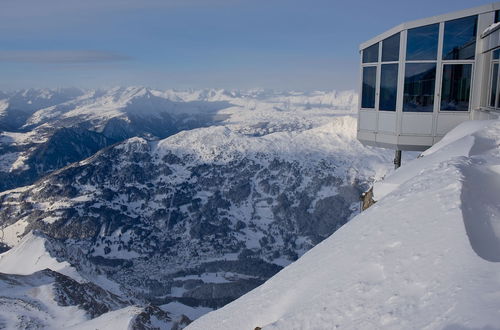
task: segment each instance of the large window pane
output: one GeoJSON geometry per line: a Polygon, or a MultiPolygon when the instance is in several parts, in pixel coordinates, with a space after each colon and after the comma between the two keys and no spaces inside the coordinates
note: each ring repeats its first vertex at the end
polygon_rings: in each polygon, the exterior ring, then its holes
{"type": "Polygon", "coordinates": [[[396,109],[397,88],[398,72],[398,64],[383,64],[381,67],[380,97],[379,104],[379,110],[395,111],[396,109]]]}
{"type": "Polygon", "coordinates": [[[474,59],[475,57],[477,26],[477,16],[471,16],[446,22],[444,32],[443,59],[448,60],[453,60],[474,59]]]}
{"type": "Polygon", "coordinates": [[[379,54],[379,45],[378,43],[376,44],[371,46],[363,50],[363,63],[371,63],[378,62],[379,54]]]}
{"type": "Polygon", "coordinates": [[[493,66],[492,71],[491,83],[490,98],[490,107],[495,107],[495,102],[497,93],[498,75],[499,64],[497,63],[496,62],[493,66]]]}
{"type": "Polygon", "coordinates": [[[500,59],[500,49],[496,49],[498,50],[494,50],[492,56],[493,59],[500,59]]]}
{"type": "Polygon", "coordinates": [[[407,63],[405,70],[405,78],[403,111],[412,112],[432,112],[433,110],[435,86],[436,64],[432,63],[407,63]]]}
{"type": "Polygon", "coordinates": [[[382,61],[385,62],[393,61],[397,61],[399,60],[400,38],[400,34],[398,33],[386,39],[382,42],[382,61]]]}
{"type": "Polygon", "coordinates": [[[362,97],[362,108],[375,108],[375,96],[376,74],[376,67],[363,67],[363,74],[362,97]]]}
{"type": "Polygon", "coordinates": [[[437,54],[439,31],[439,24],[434,24],[407,30],[408,31],[406,60],[433,60],[437,59],[437,54]]]}
{"type": "Polygon", "coordinates": [[[446,64],[443,68],[443,73],[441,97],[441,110],[456,111],[469,111],[469,102],[471,85],[472,69],[472,64],[446,64]]]}
{"type": "Polygon", "coordinates": [[[496,10],[495,13],[495,19],[494,21],[495,23],[500,22],[500,10],[496,10]]]}

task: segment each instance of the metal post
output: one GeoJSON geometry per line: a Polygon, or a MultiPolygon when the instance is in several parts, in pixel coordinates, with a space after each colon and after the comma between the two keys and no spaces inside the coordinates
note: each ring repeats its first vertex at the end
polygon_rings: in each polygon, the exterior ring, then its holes
{"type": "Polygon", "coordinates": [[[393,168],[398,169],[401,165],[401,161],[402,151],[400,150],[396,150],[395,152],[394,165],[395,167],[393,168]]]}

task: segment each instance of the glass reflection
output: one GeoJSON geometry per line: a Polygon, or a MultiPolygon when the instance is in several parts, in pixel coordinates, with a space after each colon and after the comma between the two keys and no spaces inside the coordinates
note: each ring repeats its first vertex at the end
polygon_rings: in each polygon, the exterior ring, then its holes
{"type": "Polygon", "coordinates": [[[493,56],[492,54],[493,59],[500,59],[500,49],[496,49],[498,50],[493,51],[493,56]]]}
{"type": "Polygon", "coordinates": [[[380,97],[379,104],[379,110],[394,111],[396,110],[397,86],[398,74],[398,64],[383,64],[381,67],[380,97]]]}
{"type": "Polygon", "coordinates": [[[495,107],[495,102],[497,93],[498,75],[499,64],[497,63],[496,62],[493,66],[492,71],[491,87],[490,96],[490,107],[495,107]]]}
{"type": "Polygon", "coordinates": [[[441,95],[441,110],[448,111],[469,111],[469,103],[471,86],[472,68],[472,64],[446,64],[443,68],[442,90],[441,95]]]}
{"type": "Polygon", "coordinates": [[[406,58],[407,61],[416,60],[437,60],[437,54],[439,31],[439,24],[433,24],[408,30],[406,58]]]}
{"type": "Polygon", "coordinates": [[[379,54],[379,45],[378,43],[376,44],[371,46],[363,50],[363,63],[371,63],[378,62],[379,54]]]}
{"type": "Polygon", "coordinates": [[[403,105],[403,111],[410,112],[432,112],[434,103],[435,82],[436,72],[436,64],[432,63],[406,63],[405,74],[404,96],[403,105]]]}
{"type": "Polygon", "coordinates": [[[398,33],[386,39],[382,42],[382,62],[397,61],[399,60],[400,40],[400,34],[398,33]]]}
{"type": "Polygon", "coordinates": [[[376,74],[376,69],[375,65],[370,67],[364,67],[363,70],[362,98],[362,108],[375,108],[375,96],[376,74]]]}
{"type": "Polygon", "coordinates": [[[455,60],[474,59],[475,57],[477,26],[477,16],[470,16],[468,17],[462,18],[446,22],[444,32],[443,57],[444,60],[455,60]]]}

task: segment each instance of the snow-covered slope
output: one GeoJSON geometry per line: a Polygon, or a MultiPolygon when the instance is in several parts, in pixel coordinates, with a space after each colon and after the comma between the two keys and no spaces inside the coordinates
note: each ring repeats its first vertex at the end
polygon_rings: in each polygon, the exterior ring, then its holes
{"type": "Polygon", "coordinates": [[[0,273],[0,329],[91,329],[107,330],[128,329],[168,329],[186,325],[186,319],[178,321],[173,321],[169,314],[156,307],[149,306],[145,307],[132,306],[127,302],[95,285],[90,283],[79,283],[59,273],[47,269],[27,275],[16,275],[0,273]]]}
{"type": "Polygon", "coordinates": [[[162,91],[141,87],[119,87],[106,90],[82,90],[72,89],[50,90],[28,90],[12,93],[0,93],[0,191],[30,184],[48,173],[90,156],[105,147],[132,137],[139,136],[151,141],[165,138],[181,131],[213,125],[240,122],[242,130],[262,134],[271,130],[280,131],[282,127],[269,125],[269,113],[280,112],[284,115],[302,119],[287,129],[292,130],[310,127],[311,123],[310,117],[318,117],[309,113],[321,110],[326,114],[334,112],[351,114],[356,107],[357,97],[353,91],[339,92],[279,92],[260,90],[243,91],[216,89],[181,91],[172,90],[162,91]]]}
{"type": "Polygon", "coordinates": [[[155,306],[138,306],[120,292],[118,285],[106,279],[103,275],[89,277],[90,281],[83,278],[68,261],[59,261],[53,256],[61,246],[40,233],[29,232],[15,247],[0,255],[0,329],[110,329],[168,329],[185,325],[190,320],[180,313],[176,317],[155,306]]]}
{"type": "MultiPolygon", "coordinates": [[[[383,177],[391,168],[392,152],[363,146],[356,138],[356,120],[352,113],[355,106],[353,93],[297,93],[231,92],[214,91],[208,92],[177,94],[175,102],[211,102],[216,99],[230,102],[232,106],[217,111],[217,124],[183,131],[160,140],[138,137],[131,138],[99,151],[93,156],[60,169],[30,185],[0,193],[0,239],[12,248],[10,252],[16,260],[20,240],[32,230],[42,232],[58,249],[49,249],[50,261],[69,262],[83,278],[114,292],[120,292],[142,305],[153,304],[163,309],[180,322],[183,314],[191,319],[224,305],[256,287],[339,228],[359,212],[359,194],[376,179],[383,177]],[[103,277],[115,283],[119,290],[105,284],[103,277]]],[[[154,98],[161,92],[143,90],[136,93],[154,98]]],[[[11,267],[8,272],[18,271],[11,267]]]]}
{"type": "Polygon", "coordinates": [[[78,273],[67,261],[60,262],[50,255],[45,246],[45,244],[51,244],[41,235],[35,235],[30,232],[22,239],[18,245],[6,252],[0,255],[0,273],[4,273],[22,275],[27,275],[46,269],[50,269],[70,277],[79,282],[84,282],[83,278],[78,273]]]}
{"type": "Polygon", "coordinates": [[[495,329],[500,323],[500,121],[465,123],[455,129],[439,144],[427,151],[424,156],[399,169],[379,187],[378,202],[258,288],[219,310],[205,315],[190,325],[188,329],[278,329],[495,329]]]}

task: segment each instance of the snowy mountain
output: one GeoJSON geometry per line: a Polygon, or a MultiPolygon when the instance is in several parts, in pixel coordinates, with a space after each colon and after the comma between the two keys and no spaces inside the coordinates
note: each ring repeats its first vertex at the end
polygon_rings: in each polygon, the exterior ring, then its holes
{"type": "MultiPolygon", "coordinates": [[[[338,229],[359,212],[359,194],[375,180],[382,178],[390,169],[392,153],[362,146],[356,139],[356,119],[352,116],[355,97],[353,93],[279,93],[260,91],[221,91],[161,92],[135,89],[133,100],[153,99],[154,104],[177,102],[180,109],[199,111],[199,104],[216,119],[159,140],[146,136],[137,136],[104,148],[88,158],[57,169],[33,184],[0,193],[1,241],[13,248],[0,256],[0,272],[28,276],[31,270],[20,272],[9,260],[29,259],[24,255],[18,258],[9,257],[10,251],[21,251],[32,232],[44,239],[43,260],[57,260],[43,267],[70,277],[76,273],[79,278],[94,284],[139,308],[159,308],[168,314],[170,326],[185,324],[212,309],[221,307],[261,284],[338,229]],[[206,108],[214,102],[231,103],[222,109],[206,108]]],[[[84,132],[103,134],[101,119],[137,112],[136,106],[109,91],[99,100],[124,105],[116,108],[78,106],[78,116],[68,111],[55,115],[57,106],[34,113],[29,123],[38,127],[55,126],[68,118],[86,118],[96,125],[84,132]]]]}
{"type": "Polygon", "coordinates": [[[0,93],[0,191],[33,183],[42,176],[76,161],[89,157],[102,148],[135,136],[143,137],[149,140],[155,140],[168,137],[183,130],[209,126],[220,122],[232,114],[221,114],[220,111],[241,109],[261,110],[275,107],[282,110],[322,108],[351,111],[356,103],[356,94],[352,92],[315,92],[311,93],[285,92],[281,93],[261,90],[249,91],[206,90],[184,91],[160,91],[139,87],[129,87],[104,90],[83,90],[71,89],[49,90],[45,89],[39,90],[32,89],[13,93],[0,93]]]}
{"type": "Polygon", "coordinates": [[[439,143],[425,152],[423,156],[403,166],[375,186],[376,204],[358,216],[258,288],[219,310],[205,315],[190,325],[188,329],[326,329],[496,329],[500,323],[499,305],[500,249],[500,121],[475,121],[465,123],[454,129],[439,143]]]}
{"type": "Polygon", "coordinates": [[[87,90],[30,90],[7,95],[0,103],[0,191],[32,183],[44,175],[74,162],[89,157],[102,148],[131,137],[140,136],[152,140],[166,137],[185,129],[189,129],[208,125],[217,121],[216,111],[231,106],[227,101],[193,101],[189,102],[179,101],[172,101],[160,95],[162,93],[139,87],[117,88],[103,91],[87,90]]]}
{"type": "Polygon", "coordinates": [[[40,233],[33,234],[29,232],[17,246],[5,253],[0,255],[0,286],[2,294],[0,301],[0,327],[7,329],[43,328],[54,329],[121,329],[130,328],[137,329],[168,328],[186,325],[189,319],[185,318],[173,320],[169,314],[157,307],[151,306],[134,306],[132,302],[118,296],[119,290],[112,286],[113,292],[104,289],[95,283],[110,287],[110,282],[100,277],[85,279],[66,261],[59,261],[50,255],[48,250],[62,247],[57,247],[44,235],[40,233]]]}
{"type": "Polygon", "coordinates": [[[63,103],[79,97],[83,94],[82,90],[70,88],[64,89],[31,89],[8,93],[0,92],[0,131],[4,130],[8,131],[15,130],[24,125],[26,121],[32,114],[41,109],[63,103]]]}

